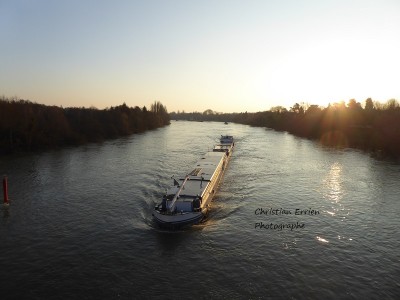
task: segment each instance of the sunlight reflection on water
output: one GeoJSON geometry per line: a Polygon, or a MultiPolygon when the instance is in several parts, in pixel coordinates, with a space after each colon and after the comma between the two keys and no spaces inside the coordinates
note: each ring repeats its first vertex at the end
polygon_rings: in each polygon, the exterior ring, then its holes
{"type": "Polygon", "coordinates": [[[324,196],[333,203],[337,203],[338,202],[342,199],[343,193],[342,184],[343,180],[341,175],[342,171],[342,167],[340,163],[336,162],[331,165],[329,172],[327,176],[324,180],[324,185],[326,189],[325,195],[324,196]]]}
{"type": "Polygon", "coordinates": [[[320,242],[325,243],[329,243],[329,241],[324,238],[317,236],[316,235],[316,239],[320,242]]]}

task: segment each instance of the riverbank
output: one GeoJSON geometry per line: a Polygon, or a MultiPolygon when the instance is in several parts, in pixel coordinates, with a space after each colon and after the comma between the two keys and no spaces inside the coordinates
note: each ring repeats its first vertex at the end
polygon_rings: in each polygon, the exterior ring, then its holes
{"type": "Polygon", "coordinates": [[[31,102],[26,100],[11,100],[2,98],[0,102],[0,154],[12,153],[16,151],[35,151],[67,146],[81,145],[92,142],[98,142],[147,131],[164,126],[169,124],[169,116],[165,107],[159,101],[152,104],[150,110],[145,107],[128,107],[125,103],[121,105],[102,110],[94,108],[65,108],[54,106],[48,106],[31,102]]]}
{"type": "Polygon", "coordinates": [[[315,140],[323,145],[335,148],[353,148],[362,150],[368,152],[377,157],[400,158],[400,108],[389,109],[385,110],[366,110],[361,108],[335,107],[330,107],[323,109],[315,106],[310,108],[304,112],[295,112],[291,111],[275,112],[270,111],[252,114],[242,115],[237,116],[236,122],[254,126],[267,127],[279,131],[286,131],[296,136],[315,140]]]}
{"type": "Polygon", "coordinates": [[[171,119],[182,120],[205,121],[233,122],[253,126],[270,128],[279,131],[286,131],[296,136],[318,141],[322,144],[334,148],[355,148],[368,152],[377,157],[400,158],[400,105],[396,100],[392,99],[383,104],[368,98],[363,106],[352,98],[346,106],[344,102],[332,104],[325,108],[314,105],[300,105],[296,103],[289,110],[280,106],[272,108],[268,111],[252,113],[231,113],[227,114],[214,112],[208,110],[203,113],[170,113],[171,119]]]}

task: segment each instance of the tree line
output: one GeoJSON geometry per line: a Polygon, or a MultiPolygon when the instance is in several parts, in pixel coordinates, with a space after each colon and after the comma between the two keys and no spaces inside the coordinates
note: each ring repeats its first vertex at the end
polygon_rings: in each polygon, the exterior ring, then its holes
{"type": "Polygon", "coordinates": [[[18,150],[36,150],[71,145],[79,145],[90,142],[96,142],[142,132],[164,126],[169,124],[169,115],[165,106],[158,102],[154,102],[149,110],[145,107],[129,107],[125,104],[101,110],[94,108],[64,108],[56,106],[50,106],[34,103],[28,100],[8,99],[3,96],[0,100],[0,152],[6,153],[18,150]]]}
{"type": "Polygon", "coordinates": [[[207,121],[228,122],[233,122],[235,117],[239,114],[235,113],[222,113],[214,111],[210,109],[205,110],[207,111],[201,112],[187,112],[183,111],[173,112],[170,113],[170,119],[175,120],[199,121],[207,121]]]}
{"type": "Polygon", "coordinates": [[[380,156],[400,157],[400,105],[394,98],[383,104],[368,98],[363,105],[354,99],[349,100],[347,104],[343,102],[331,104],[325,108],[319,106],[295,103],[289,110],[279,105],[267,111],[252,113],[235,113],[231,114],[207,113],[179,113],[172,113],[170,118],[177,119],[198,118],[195,120],[225,121],[270,128],[279,131],[286,131],[297,136],[317,140],[322,144],[333,147],[345,148],[350,147],[369,151],[380,156]]]}

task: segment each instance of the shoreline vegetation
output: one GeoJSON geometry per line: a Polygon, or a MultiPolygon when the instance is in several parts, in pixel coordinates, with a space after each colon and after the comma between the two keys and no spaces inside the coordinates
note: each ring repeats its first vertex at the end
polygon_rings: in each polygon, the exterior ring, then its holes
{"type": "Polygon", "coordinates": [[[231,122],[253,126],[269,128],[278,131],[285,131],[297,136],[317,141],[324,145],[335,148],[354,148],[366,151],[377,157],[385,157],[400,158],[400,104],[393,98],[384,104],[374,101],[370,98],[366,99],[363,105],[354,99],[349,100],[347,104],[343,101],[339,103],[329,104],[326,108],[316,105],[312,105],[295,103],[289,110],[281,106],[274,107],[267,111],[251,113],[219,113],[208,109],[202,113],[198,112],[185,113],[184,111],[168,113],[166,107],[159,102],[154,102],[149,110],[145,107],[129,107],[125,104],[101,110],[94,108],[87,108],[48,106],[14,98],[9,100],[3,96],[0,100],[0,154],[12,153],[18,151],[35,151],[67,146],[75,146],[117,138],[158,128],[170,124],[170,119],[177,120],[231,122]]]}
{"type": "Polygon", "coordinates": [[[274,107],[267,111],[252,113],[219,113],[209,110],[199,113],[171,112],[170,117],[174,120],[209,121],[231,122],[260,127],[265,127],[279,131],[285,131],[296,136],[318,141],[324,145],[335,148],[354,148],[369,152],[373,155],[380,158],[400,158],[400,104],[393,98],[383,104],[368,98],[363,105],[354,99],[349,100],[346,105],[344,101],[332,104],[325,108],[315,105],[302,104],[295,103],[289,110],[281,106],[274,107]]]}
{"type": "Polygon", "coordinates": [[[21,151],[32,151],[43,150],[66,146],[75,146],[93,142],[99,142],[109,139],[113,139],[158,128],[170,124],[169,115],[165,106],[158,102],[154,102],[149,110],[145,107],[129,107],[125,104],[101,110],[94,108],[79,108],[75,107],[65,108],[34,103],[27,100],[15,99],[8,99],[3,96],[0,100],[0,153],[6,154],[21,151]]]}

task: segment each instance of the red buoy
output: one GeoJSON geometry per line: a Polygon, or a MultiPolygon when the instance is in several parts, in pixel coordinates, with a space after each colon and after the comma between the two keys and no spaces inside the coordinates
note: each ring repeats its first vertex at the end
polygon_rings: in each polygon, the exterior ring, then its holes
{"type": "Polygon", "coordinates": [[[3,184],[4,200],[4,204],[9,204],[8,193],[8,187],[7,176],[4,176],[3,179],[3,184]]]}

